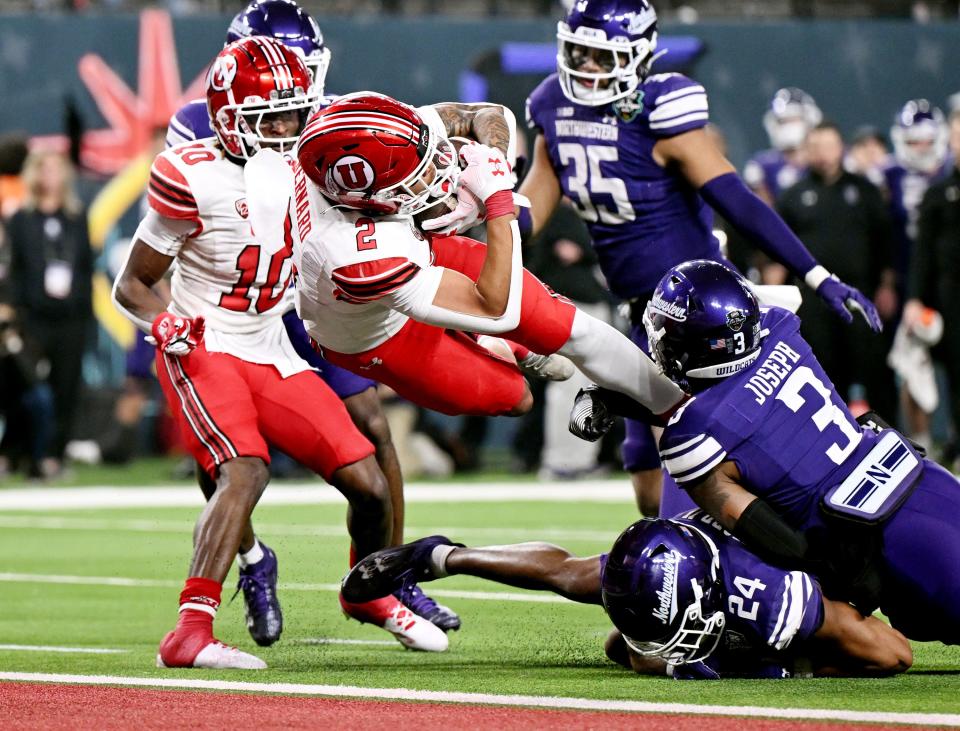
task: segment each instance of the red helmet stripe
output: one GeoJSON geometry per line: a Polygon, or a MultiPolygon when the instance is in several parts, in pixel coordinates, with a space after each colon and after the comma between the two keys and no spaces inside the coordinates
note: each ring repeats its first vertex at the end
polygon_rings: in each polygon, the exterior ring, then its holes
{"type": "Polygon", "coordinates": [[[355,129],[372,129],[385,132],[389,132],[409,137],[414,144],[418,143],[420,138],[420,129],[407,121],[392,115],[378,113],[345,111],[335,114],[325,114],[313,120],[304,131],[304,137],[338,130],[355,129]]]}

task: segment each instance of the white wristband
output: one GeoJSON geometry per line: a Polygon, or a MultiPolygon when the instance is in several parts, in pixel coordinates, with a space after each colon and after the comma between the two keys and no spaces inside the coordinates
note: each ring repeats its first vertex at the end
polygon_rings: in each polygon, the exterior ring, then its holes
{"type": "Polygon", "coordinates": [[[813,290],[817,290],[822,283],[832,275],[830,273],[826,268],[821,265],[817,265],[807,272],[804,278],[805,283],[813,290]]]}

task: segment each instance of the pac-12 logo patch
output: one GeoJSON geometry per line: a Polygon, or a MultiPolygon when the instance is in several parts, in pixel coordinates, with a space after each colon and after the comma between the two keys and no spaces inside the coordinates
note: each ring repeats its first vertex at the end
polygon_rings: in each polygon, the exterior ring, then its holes
{"type": "Polygon", "coordinates": [[[726,324],[734,331],[738,333],[746,322],[746,315],[742,310],[737,309],[731,310],[726,313],[726,324]]]}
{"type": "Polygon", "coordinates": [[[354,155],[349,155],[340,158],[332,167],[332,174],[335,182],[340,188],[350,190],[359,191],[368,189],[374,182],[375,173],[370,163],[361,157],[354,155]]]}
{"type": "Polygon", "coordinates": [[[226,55],[218,58],[211,71],[211,85],[214,90],[223,91],[230,89],[237,72],[237,60],[231,55],[226,55]]]}
{"type": "Polygon", "coordinates": [[[237,212],[242,218],[247,219],[249,215],[249,211],[246,199],[242,198],[235,201],[235,207],[237,212]]]}

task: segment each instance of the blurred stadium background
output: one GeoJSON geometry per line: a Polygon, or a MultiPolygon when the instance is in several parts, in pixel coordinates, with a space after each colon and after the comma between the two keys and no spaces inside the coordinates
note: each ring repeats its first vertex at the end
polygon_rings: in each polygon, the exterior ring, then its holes
{"type": "MultiPolygon", "coordinates": [[[[202,95],[204,69],[221,46],[229,19],[246,4],[235,0],[1,0],[0,13],[0,204],[7,216],[16,203],[16,183],[25,148],[54,148],[68,153],[79,167],[79,194],[88,211],[91,240],[96,256],[93,290],[96,338],[91,333],[83,363],[83,388],[72,438],[98,444],[116,437],[117,399],[124,391],[125,355],[136,334],[109,304],[109,287],[140,216],[140,200],[149,162],[168,119],[183,101],[202,95]]],[[[740,169],[752,153],[768,145],[761,118],[776,88],[795,85],[809,92],[847,135],[868,124],[885,132],[905,100],[922,97],[947,110],[951,96],[960,90],[960,2],[953,0],[690,0],[659,0],[662,45],[671,51],[657,64],[657,70],[679,70],[703,82],[710,96],[711,118],[725,138],[729,157],[740,169]]],[[[301,3],[319,22],[334,56],[326,87],[330,92],[376,89],[415,104],[449,100],[489,100],[508,104],[522,120],[525,95],[554,68],[556,20],[564,13],[563,3],[547,0],[307,0],[301,3]]],[[[453,458],[437,468],[492,466],[536,471],[541,429],[509,420],[475,424],[411,416],[453,458]]],[[[176,440],[163,436],[162,399],[147,391],[136,407],[145,418],[135,426],[135,449],[120,457],[157,455],[176,440]]],[[[0,246],[0,302],[6,263],[0,246]]],[[[72,454],[94,460],[98,454],[80,449],[72,454]]]]}

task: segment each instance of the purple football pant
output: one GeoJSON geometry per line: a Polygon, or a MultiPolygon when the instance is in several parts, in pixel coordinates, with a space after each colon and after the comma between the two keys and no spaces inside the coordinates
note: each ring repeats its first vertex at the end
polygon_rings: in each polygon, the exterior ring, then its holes
{"type": "Polygon", "coordinates": [[[886,571],[884,593],[880,608],[889,618],[892,625],[912,640],[923,641],[939,641],[949,644],[960,644],[960,490],[960,483],[945,468],[927,460],[919,484],[904,504],[885,525],[883,531],[883,552],[886,571]]]}
{"type": "Polygon", "coordinates": [[[309,364],[319,371],[319,375],[341,400],[351,397],[377,385],[376,381],[362,377],[326,361],[312,346],[311,340],[295,310],[291,310],[282,317],[288,335],[297,353],[309,364]]]}
{"type": "MultiPolygon", "coordinates": [[[[644,423],[630,419],[625,419],[625,437],[622,447],[622,458],[625,470],[629,472],[636,472],[659,468],[661,464],[658,447],[650,426],[644,423]]],[[[642,326],[636,325],[631,328],[629,336],[632,341],[646,353],[648,349],[648,343],[645,331],[642,326]]]]}

